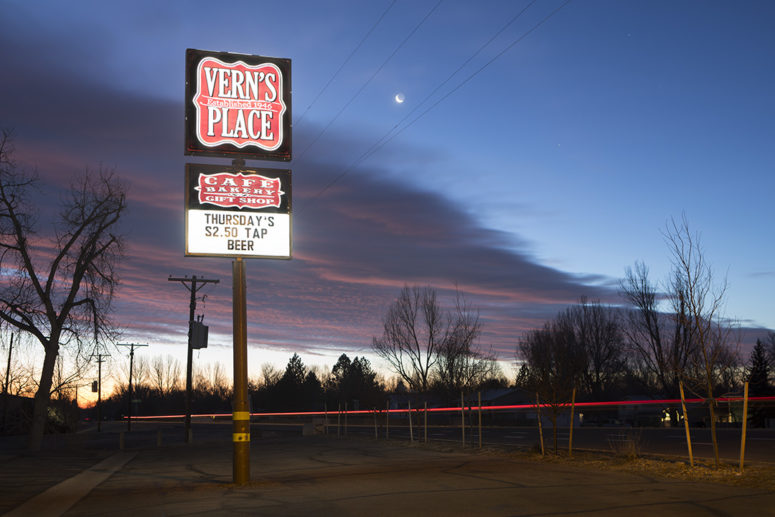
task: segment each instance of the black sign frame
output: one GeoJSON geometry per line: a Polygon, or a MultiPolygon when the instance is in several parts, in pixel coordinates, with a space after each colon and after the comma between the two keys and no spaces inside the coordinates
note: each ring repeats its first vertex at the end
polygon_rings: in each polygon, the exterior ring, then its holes
{"type": "Polygon", "coordinates": [[[184,155],[220,157],[235,159],[247,159],[281,161],[287,162],[292,160],[292,114],[291,59],[226,52],[186,49],[186,59],[184,155]],[[281,93],[285,108],[280,124],[282,128],[282,141],[276,150],[267,150],[254,146],[239,147],[231,142],[213,146],[204,145],[197,137],[197,114],[193,99],[198,89],[197,69],[202,60],[211,57],[230,64],[240,61],[250,66],[270,63],[278,67],[282,76],[282,86],[281,93]]]}
{"type": "Polygon", "coordinates": [[[292,171],[287,169],[279,169],[226,166],[207,164],[195,164],[187,163],[185,169],[185,197],[184,201],[185,235],[185,256],[196,257],[231,257],[290,260],[293,253],[293,224],[292,201],[292,171]],[[221,212],[233,212],[243,210],[247,213],[255,215],[272,214],[288,215],[288,255],[267,255],[214,252],[190,252],[189,239],[191,229],[189,225],[189,210],[201,210],[221,212]],[[279,206],[267,206],[259,208],[244,207],[240,209],[235,207],[219,206],[209,203],[204,204],[199,202],[198,179],[200,174],[213,175],[221,173],[261,176],[270,179],[279,179],[282,192],[279,206]]]}

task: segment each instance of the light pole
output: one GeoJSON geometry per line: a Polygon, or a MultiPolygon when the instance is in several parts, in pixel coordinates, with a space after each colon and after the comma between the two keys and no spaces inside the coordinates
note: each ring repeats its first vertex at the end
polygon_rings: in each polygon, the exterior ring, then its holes
{"type": "Polygon", "coordinates": [[[97,408],[97,431],[101,432],[101,374],[101,365],[105,360],[106,354],[96,354],[97,358],[98,366],[98,372],[97,391],[98,395],[97,408]]]}
{"type": "Polygon", "coordinates": [[[146,344],[138,344],[132,343],[130,344],[118,344],[118,346],[126,346],[130,347],[130,369],[129,374],[128,395],[129,401],[128,408],[127,431],[131,431],[132,402],[133,392],[133,363],[134,351],[135,347],[146,347],[150,345],[146,344]]]}

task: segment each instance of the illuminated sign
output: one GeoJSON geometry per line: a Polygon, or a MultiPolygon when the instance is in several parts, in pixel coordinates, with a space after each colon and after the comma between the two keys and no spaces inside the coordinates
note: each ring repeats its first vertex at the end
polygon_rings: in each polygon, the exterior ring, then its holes
{"type": "Polygon", "coordinates": [[[291,160],[291,80],[290,75],[291,63],[289,59],[187,49],[186,56],[186,109],[185,154],[287,161],[291,160]]]}
{"type": "Polygon", "coordinates": [[[211,256],[273,258],[291,259],[291,170],[254,169],[195,164],[186,164],[186,256],[211,256]]]}

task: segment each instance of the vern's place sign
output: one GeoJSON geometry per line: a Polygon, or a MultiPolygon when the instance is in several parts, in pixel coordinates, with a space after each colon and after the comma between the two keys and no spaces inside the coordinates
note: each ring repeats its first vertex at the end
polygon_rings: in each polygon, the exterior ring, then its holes
{"type": "Polygon", "coordinates": [[[277,58],[188,49],[186,61],[187,72],[186,91],[186,154],[278,160],[288,161],[291,157],[290,118],[290,60],[277,58]]]}
{"type": "Polygon", "coordinates": [[[208,58],[201,61],[198,67],[198,89],[192,101],[196,109],[196,136],[205,146],[212,147],[228,142],[241,149],[251,145],[270,152],[278,148],[283,139],[283,129],[280,122],[286,110],[285,104],[278,94],[283,79],[276,65],[266,64],[252,67],[240,61],[230,65],[214,58],[208,58]]]}

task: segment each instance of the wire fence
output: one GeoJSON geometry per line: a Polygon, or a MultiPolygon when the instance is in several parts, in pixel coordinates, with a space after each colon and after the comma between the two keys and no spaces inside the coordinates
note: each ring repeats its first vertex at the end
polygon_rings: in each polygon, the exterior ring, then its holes
{"type": "MultiPolygon", "coordinates": [[[[685,457],[693,463],[695,458],[713,458],[713,452],[707,399],[685,399],[682,407],[680,399],[607,401],[554,405],[544,403],[500,405],[480,404],[475,395],[458,406],[429,407],[423,402],[404,400],[387,401],[384,408],[347,410],[344,404],[332,410],[285,412],[251,412],[251,427],[254,433],[300,433],[306,435],[326,435],[339,438],[358,437],[385,440],[401,440],[414,444],[436,443],[455,444],[465,448],[504,448],[568,454],[581,450],[601,451],[620,456],[664,455],[685,457]]],[[[721,458],[728,462],[742,460],[744,453],[750,461],[775,462],[775,397],[750,397],[746,402],[744,397],[724,397],[716,399],[718,445],[721,458]]],[[[229,412],[191,415],[195,422],[228,424],[232,416],[229,412]]],[[[185,416],[175,415],[133,417],[139,420],[175,421],[185,416]]]]}

